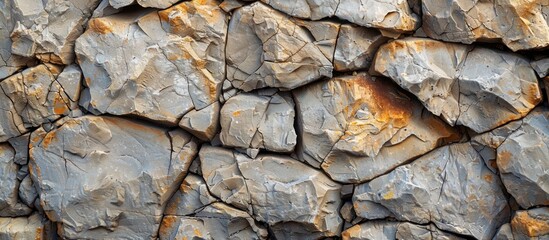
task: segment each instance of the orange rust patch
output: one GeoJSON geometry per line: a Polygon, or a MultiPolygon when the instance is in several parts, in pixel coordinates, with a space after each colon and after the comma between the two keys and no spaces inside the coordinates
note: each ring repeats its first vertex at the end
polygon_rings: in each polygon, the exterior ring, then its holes
{"type": "Polygon", "coordinates": [[[101,18],[93,18],[95,19],[91,19],[88,24],[88,27],[90,30],[100,34],[105,34],[113,32],[113,29],[111,23],[108,22],[101,18]]]}
{"type": "Polygon", "coordinates": [[[162,235],[166,235],[168,234],[170,229],[172,228],[176,221],[176,217],[174,216],[164,216],[164,217],[160,226],[160,232],[162,235]]]}
{"type": "Polygon", "coordinates": [[[484,180],[490,183],[492,183],[493,179],[493,176],[488,174],[483,176],[484,180]]]}
{"type": "Polygon", "coordinates": [[[237,117],[241,114],[241,110],[238,110],[232,113],[233,117],[237,117]]]}
{"type": "Polygon", "coordinates": [[[439,146],[444,145],[449,143],[458,142],[461,138],[462,136],[460,132],[453,128],[448,125],[440,119],[435,116],[431,114],[430,113],[428,117],[421,118],[426,124],[428,126],[436,133],[444,137],[439,139],[439,142],[437,142],[438,147],[439,146]]]}
{"type": "Polygon", "coordinates": [[[203,237],[202,236],[201,232],[197,229],[194,229],[194,232],[195,236],[199,237],[203,237]]]}
{"type": "Polygon", "coordinates": [[[60,115],[65,113],[68,109],[65,103],[63,98],[58,95],[60,94],[56,94],[54,98],[53,105],[53,110],[54,114],[60,115]]]}
{"type": "Polygon", "coordinates": [[[542,99],[540,90],[537,84],[529,84],[524,95],[526,96],[524,96],[527,101],[533,105],[537,105],[542,99]]]}
{"type": "Polygon", "coordinates": [[[35,232],[35,240],[39,240],[44,239],[43,234],[43,229],[41,228],[37,228],[35,232]]]}
{"type": "Polygon", "coordinates": [[[527,212],[523,211],[521,212],[517,212],[514,218],[512,219],[511,224],[513,231],[516,231],[524,233],[530,237],[535,237],[549,234],[549,223],[545,220],[538,219],[532,218],[527,212]]]}
{"type": "Polygon", "coordinates": [[[498,153],[497,158],[497,165],[500,166],[507,166],[509,163],[512,157],[512,154],[510,152],[506,151],[502,151],[498,153]]]}
{"type": "Polygon", "coordinates": [[[354,237],[359,237],[361,232],[361,228],[359,224],[348,229],[343,232],[342,233],[342,239],[346,240],[350,239],[354,237]]]}
{"type": "Polygon", "coordinates": [[[186,193],[190,192],[191,190],[192,192],[192,188],[191,188],[189,183],[185,180],[180,186],[180,188],[181,192],[186,193]]]}
{"type": "Polygon", "coordinates": [[[44,138],[42,142],[42,146],[45,148],[49,148],[48,147],[51,143],[56,137],[56,131],[52,131],[48,133],[47,133],[44,138]]]}

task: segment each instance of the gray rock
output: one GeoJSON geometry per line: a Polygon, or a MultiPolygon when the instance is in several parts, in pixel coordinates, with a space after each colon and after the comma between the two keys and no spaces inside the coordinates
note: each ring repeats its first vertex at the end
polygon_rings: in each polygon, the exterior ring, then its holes
{"type": "Polygon", "coordinates": [[[95,114],[109,113],[115,115],[137,115],[148,119],[173,125],[177,124],[183,115],[193,109],[200,110],[216,102],[221,91],[221,83],[225,77],[225,62],[224,51],[227,26],[227,16],[216,4],[214,0],[184,2],[162,11],[141,10],[133,13],[124,13],[93,19],[89,22],[88,30],[77,40],[75,50],[86,80],[86,87],[80,102],[82,106],[95,114]]]}
{"type": "Polygon", "coordinates": [[[38,240],[43,239],[52,239],[47,237],[45,229],[45,224],[46,220],[39,214],[35,213],[27,217],[5,218],[0,218],[0,239],[7,240],[15,240],[34,239],[38,240]]]}
{"type": "Polygon", "coordinates": [[[19,199],[25,204],[30,207],[32,207],[34,203],[38,196],[38,194],[32,182],[31,178],[28,174],[20,183],[19,187],[18,192],[19,199]]]}
{"type": "Polygon", "coordinates": [[[259,2],[250,5],[242,7],[235,11],[230,21],[226,47],[227,67],[227,77],[234,87],[247,91],[267,87],[273,87],[287,90],[295,88],[324,77],[332,77],[332,62],[324,55],[325,48],[324,44],[318,45],[314,32],[298,25],[289,17],[259,2]]]}
{"type": "Polygon", "coordinates": [[[211,141],[218,132],[219,128],[220,103],[217,101],[202,109],[198,110],[194,109],[184,115],[179,123],[179,126],[203,141],[211,141]]]}
{"type": "Polygon", "coordinates": [[[402,239],[425,240],[437,239],[444,240],[455,240],[464,239],[454,235],[441,231],[431,224],[427,225],[420,225],[404,222],[378,221],[370,221],[354,226],[341,233],[344,240],[387,240],[402,239]]]}
{"type": "Polygon", "coordinates": [[[15,151],[15,156],[13,161],[17,164],[22,165],[26,165],[28,162],[28,150],[30,137],[30,133],[26,134],[8,139],[8,141],[15,151]]]}
{"type": "Polygon", "coordinates": [[[11,2],[11,17],[13,18],[14,26],[10,36],[12,41],[11,48],[11,52],[20,56],[27,57],[35,57],[44,62],[49,62],[59,64],[71,64],[74,60],[74,54],[73,49],[76,38],[83,32],[85,24],[91,15],[94,8],[99,4],[99,0],[60,0],[54,1],[50,0],[44,1],[22,0],[6,0],[2,2],[11,2]]]}
{"type": "Polygon", "coordinates": [[[508,222],[500,227],[498,231],[495,235],[492,240],[514,240],[514,237],[512,231],[511,226],[508,222]]]}
{"type": "Polygon", "coordinates": [[[308,31],[310,35],[314,40],[313,42],[329,61],[333,62],[335,48],[337,43],[341,25],[337,23],[329,21],[307,21],[299,19],[291,19],[296,24],[302,27],[308,31]]]}
{"type": "Polygon", "coordinates": [[[428,36],[435,39],[452,42],[460,42],[468,44],[477,41],[485,41],[490,42],[501,41],[508,47],[514,51],[530,49],[543,48],[549,46],[549,15],[547,14],[549,10],[549,3],[545,1],[496,1],[492,0],[486,1],[448,0],[422,0],[423,14],[423,27],[428,36]]]}
{"type": "Polygon", "coordinates": [[[117,238],[129,238],[146,239],[156,237],[164,209],[169,199],[179,186],[198,150],[197,144],[190,135],[180,130],[169,131],[165,129],[120,118],[109,117],[85,116],[77,119],[66,118],[57,122],[58,127],[47,132],[42,127],[32,133],[30,147],[30,165],[32,180],[36,185],[42,207],[50,220],[58,223],[58,233],[64,238],[85,238],[92,239],[117,238]]]}
{"type": "Polygon", "coordinates": [[[32,63],[29,58],[24,57],[13,54],[11,49],[13,42],[11,38],[9,37],[15,26],[16,22],[14,14],[15,5],[13,0],[4,0],[0,2],[0,69],[0,79],[3,79],[11,75],[15,72],[29,64],[33,64],[32,63]]]}
{"type": "Polygon", "coordinates": [[[262,1],[283,12],[292,16],[308,19],[317,20],[323,18],[334,16],[362,26],[384,29],[395,32],[412,32],[419,24],[419,17],[411,10],[407,0],[390,0],[386,1],[366,0],[299,0],[295,1],[287,0],[262,0],[262,1]]]}
{"type": "Polygon", "coordinates": [[[541,101],[541,95],[536,76],[528,61],[517,55],[495,50],[479,47],[473,48],[467,45],[444,43],[439,41],[417,38],[409,38],[401,40],[396,40],[381,47],[376,55],[374,68],[375,72],[391,78],[403,88],[417,96],[430,112],[445,119],[451,125],[464,125],[477,132],[484,132],[502,125],[510,121],[523,117],[541,101]]]}
{"type": "MultiPolygon", "coordinates": [[[[410,164],[399,167],[387,174],[357,187],[353,198],[355,209],[360,209],[362,201],[377,203],[389,210],[392,216],[399,220],[408,221],[420,224],[433,223],[440,229],[481,239],[491,239],[497,229],[509,218],[509,207],[498,177],[485,166],[480,156],[469,143],[460,143],[439,148],[419,158],[410,164]]],[[[360,211],[356,213],[361,216],[360,211]]]]}
{"type": "Polygon", "coordinates": [[[0,146],[0,217],[16,217],[30,214],[32,210],[25,204],[19,201],[18,194],[19,192],[20,182],[17,177],[17,174],[19,170],[19,166],[14,162],[15,151],[7,143],[2,143],[0,146]]]}
{"type": "Polygon", "coordinates": [[[537,205],[549,205],[549,147],[546,142],[549,142],[549,109],[545,108],[537,108],[524,118],[520,127],[507,137],[497,150],[497,165],[499,169],[502,180],[507,190],[516,200],[521,207],[527,209],[537,205]]]}
{"type": "Polygon", "coordinates": [[[241,93],[231,98],[222,106],[220,119],[221,127],[220,138],[224,146],[260,149],[264,149],[275,152],[291,152],[295,148],[297,136],[293,126],[295,113],[294,107],[294,103],[290,94],[286,92],[259,91],[254,93],[241,93]]]}
{"type": "Polygon", "coordinates": [[[207,206],[192,216],[181,216],[169,215],[164,217],[160,229],[160,239],[205,239],[209,240],[214,239],[267,239],[267,230],[262,227],[257,225],[252,217],[244,211],[236,209],[222,203],[214,203],[207,206]]]}
{"type": "Polygon", "coordinates": [[[545,58],[530,62],[531,65],[534,70],[535,70],[539,77],[543,78],[549,75],[549,57],[545,58]]]}
{"type": "Polygon", "coordinates": [[[461,135],[436,117],[426,112],[419,102],[415,101],[401,91],[387,79],[371,77],[363,72],[357,75],[341,77],[308,85],[293,92],[297,108],[297,130],[300,137],[297,153],[300,159],[315,167],[321,167],[332,179],[342,182],[351,182],[355,183],[369,180],[383,174],[400,165],[433,149],[443,143],[458,140],[461,135]]]}
{"type": "Polygon", "coordinates": [[[528,239],[537,240],[542,240],[549,239],[549,208],[545,207],[543,208],[533,208],[535,209],[517,211],[511,221],[511,226],[514,238],[514,239],[519,240],[524,240],[528,239]]]}
{"type": "MultiPolygon", "coordinates": [[[[165,9],[169,7],[178,2],[178,0],[108,0],[110,6],[111,6],[116,9],[117,9],[131,5],[136,4],[136,3],[140,6],[144,8],[156,8],[165,9]]],[[[194,1],[197,2],[197,0],[194,1]]]]}
{"type": "Polygon", "coordinates": [[[338,212],[341,201],[340,196],[340,185],[332,181],[321,172],[309,167],[298,161],[284,156],[266,155],[260,155],[252,159],[243,154],[225,149],[207,146],[203,146],[200,151],[200,156],[202,171],[207,184],[212,194],[218,197],[225,202],[247,211],[257,220],[268,223],[277,239],[316,239],[320,237],[335,236],[339,234],[343,222],[338,212]]]}
{"type": "Polygon", "coordinates": [[[171,215],[182,216],[195,214],[201,210],[206,206],[217,201],[214,197],[210,195],[208,188],[202,177],[191,173],[189,173],[185,178],[181,184],[178,190],[170,199],[166,206],[164,213],[166,215],[171,215]]]}
{"type": "MultiPolygon", "coordinates": [[[[37,127],[41,124],[53,121],[64,115],[69,115],[71,111],[78,108],[77,103],[70,98],[78,98],[78,94],[80,78],[80,72],[76,66],[70,66],[63,69],[57,66],[49,64],[43,64],[28,69],[7,78],[0,83],[0,109],[0,118],[4,120],[0,122],[0,141],[5,141],[12,137],[16,137],[28,132],[30,128],[37,127]],[[66,85],[65,77],[72,83],[66,85]]],[[[19,158],[18,162],[23,160],[19,158]]]]}
{"type": "Polygon", "coordinates": [[[238,0],[225,0],[218,6],[226,12],[228,13],[245,5],[244,3],[238,0]]]}
{"type": "Polygon", "coordinates": [[[349,71],[369,68],[372,61],[379,47],[389,39],[383,36],[378,30],[350,25],[342,25],[340,29],[333,61],[335,70],[340,71],[349,71]]]}
{"type": "Polygon", "coordinates": [[[522,125],[522,120],[517,120],[508,123],[489,132],[488,132],[471,137],[471,144],[480,155],[484,161],[487,167],[495,173],[499,172],[497,164],[497,149],[500,145],[506,141],[506,139],[522,125]]]}

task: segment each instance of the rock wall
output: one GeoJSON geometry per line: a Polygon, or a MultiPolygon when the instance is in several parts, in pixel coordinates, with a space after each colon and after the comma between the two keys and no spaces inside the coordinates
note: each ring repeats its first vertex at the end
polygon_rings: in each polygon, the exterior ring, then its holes
{"type": "Polygon", "coordinates": [[[549,110],[546,91],[549,87],[549,0],[259,0],[191,0],[0,0],[0,221],[0,239],[430,239],[549,239],[549,110]]]}

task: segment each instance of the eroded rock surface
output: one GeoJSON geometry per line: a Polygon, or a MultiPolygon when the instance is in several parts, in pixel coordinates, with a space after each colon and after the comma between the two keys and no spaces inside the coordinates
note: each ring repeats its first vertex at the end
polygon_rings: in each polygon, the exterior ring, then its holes
{"type": "Polygon", "coordinates": [[[240,8],[234,12],[229,25],[226,48],[227,66],[227,77],[234,87],[247,91],[267,87],[273,87],[283,89],[292,89],[324,77],[331,77],[333,68],[331,62],[323,52],[324,48],[318,45],[312,31],[298,25],[289,17],[259,2],[250,5],[240,8]]]}
{"type": "Polygon", "coordinates": [[[485,132],[513,120],[523,117],[541,101],[541,95],[536,76],[528,61],[520,56],[513,54],[486,48],[455,44],[420,38],[410,38],[391,42],[381,47],[377,53],[375,60],[374,70],[378,73],[391,78],[403,88],[414,94],[424,104],[426,108],[434,114],[442,117],[451,125],[464,125],[478,132],[485,132]]]}
{"type": "Polygon", "coordinates": [[[376,203],[389,211],[391,216],[399,220],[408,221],[420,224],[433,223],[440,229],[481,239],[491,239],[501,225],[506,222],[509,217],[509,208],[498,176],[488,169],[484,164],[480,156],[469,143],[460,143],[439,148],[421,157],[410,164],[399,167],[388,174],[377,178],[356,188],[353,198],[355,210],[358,216],[367,216],[369,209],[363,203],[369,204],[376,203]]]}
{"type": "Polygon", "coordinates": [[[267,155],[260,155],[253,159],[237,152],[222,148],[207,146],[203,146],[200,151],[200,160],[203,175],[211,192],[225,202],[249,212],[256,220],[264,222],[270,225],[276,237],[283,239],[295,238],[304,239],[314,239],[325,236],[334,236],[339,234],[342,220],[338,213],[338,209],[340,205],[340,185],[332,181],[322,173],[296,160],[285,156],[267,155]]]}
{"type": "Polygon", "coordinates": [[[229,99],[223,106],[221,110],[221,128],[220,139],[225,146],[245,148],[264,149],[275,152],[291,152],[295,148],[297,135],[294,129],[294,115],[295,117],[294,103],[290,94],[286,92],[276,92],[271,89],[252,93],[241,93],[229,99]]]}
{"type": "Polygon", "coordinates": [[[403,239],[426,240],[436,239],[443,240],[459,240],[463,238],[441,231],[432,224],[428,225],[420,225],[404,222],[376,221],[369,221],[364,223],[354,226],[346,230],[342,233],[342,238],[345,240],[384,240],[403,239]]]}
{"type": "Polygon", "coordinates": [[[549,1],[518,1],[498,0],[478,1],[456,0],[423,0],[422,4],[423,16],[423,28],[426,34],[432,38],[450,42],[472,43],[476,41],[486,41],[491,42],[500,41],[514,51],[549,47],[549,1]]]}
{"type": "Polygon", "coordinates": [[[375,54],[380,46],[388,40],[388,38],[384,37],[378,30],[370,29],[358,26],[348,25],[342,25],[340,28],[339,34],[333,60],[335,70],[340,71],[348,71],[369,68],[371,63],[375,56],[375,54]]]}
{"type": "Polygon", "coordinates": [[[549,238],[549,208],[545,207],[546,208],[533,208],[535,209],[517,211],[511,221],[511,227],[514,239],[545,239],[549,238]]]}
{"type": "Polygon", "coordinates": [[[48,132],[41,128],[31,134],[30,153],[30,167],[33,180],[37,185],[41,205],[50,220],[58,223],[58,233],[64,238],[116,238],[123,237],[144,239],[156,237],[163,211],[169,198],[176,190],[198,150],[197,145],[190,135],[180,130],[172,131],[120,118],[110,117],[85,116],[58,122],[59,126],[48,132]]]}
{"type": "Polygon", "coordinates": [[[0,217],[14,217],[27,215],[31,213],[32,209],[19,200],[19,188],[22,181],[16,177],[21,167],[14,162],[15,152],[13,148],[8,144],[4,143],[0,145],[0,217]]]}
{"type": "Polygon", "coordinates": [[[45,223],[46,221],[43,217],[36,213],[28,217],[4,218],[0,218],[0,239],[8,240],[31,239],[39,240],[46,239],[52,239],[46,234],[45,227],[45,223]]]}
{"type": "Polygon", "coordinates": [[[107,113],[117,115],[136,115],[152,120],[175,125],[179,122],[182,116],[193,109],[200,110],[209,106],[218,100],[221,89],[221,83],[225,77],[225,40],[227,29],[227,15],[212,1],[196,1],[184,2],[162,11],[143,10],[131,13],[124,13],[93,19],[88,23],[88,29],[76,42],[76,52],[86,80],[86,86],[80,104],[93,113],[98,114],[107,113]]]}
{"type": "Polygon", "coordinates": [[[522,119],[520,127],[507,137],[497,150],[497,165],[499,169],[502,180],[507,190],[516,200],[519,205],[526,209],[536,206],[543,205],[549,205],[549,147],[547,144],[549,141],[549,109],[545,108],[538,108],[522,119]]]}
{"type": "Polygon", "coordinates": [[[55,65],[47,64],[42,64],[35,67],[29,68],[19,73],[13,75],[0,82],[0,118],[4,119],[0,123],[0,141],[5,141],[10,138],[19,136],[27,132],[33,127],[37,127],[44,123],[52,122],[64,115],[70,115],[72,110],[78,110],[77,102],[80,93],[81,75],[80,69],[75,65],[71,65],[64,68],[55,65]]]}
{"type": "Polygon", "coordinates": [[[459,139],[459,133],[452,129],[439,119],[425,111],[421,104],[411,98],[401,91],[387,79],[371,77],[363,72],[357,75],[341,77],[308,85],[293,92],[297,110],[297,127],[300,145],[297,149],[298,156],[303,160],[316,167],[321,167],[332,179],[343,182],[360,182],[372,179],[387,172],[413,158],[421,155],[433,149],[446,141],[453,141],[459,139]]]}

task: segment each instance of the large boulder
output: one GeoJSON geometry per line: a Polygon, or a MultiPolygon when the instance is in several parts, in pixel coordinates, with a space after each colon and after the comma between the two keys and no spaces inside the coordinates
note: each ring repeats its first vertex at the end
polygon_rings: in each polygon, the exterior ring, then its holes
{"type": "Polygon", "coordinates": [[[387,215],[403,221],[408,221],[420,224],[433,223],[440,229],[480,239],[491,239],[499,227],[509,219],[509,209],[502,185],[497,175],[488,169],[484,164],[480,156],[469,143],[460,143],[439,148],[419,158],[410,164],[399,167],[390,173],[358,186],[355,190],[353,198],[354,206],[358,216],[369,218],[370,209],[372,205],[383,208],[387,211],[387,215]]]}
{"type": "Polygon", "coordinates": [[[260,155],[252,159],[243,154],[222,148],[207,146],[203,146],[200,151],[200,158],[202,173],[212,194],[225,202],[247,211],[257,220],[269,224],[277,239],[315,239],[322,237],[339,235],[343,221],[338,212],[341,203],[340,194],[341,186],[331,180],[321,172],[289,157],[273,155],[260,155]]]}
{"type": "Polygon", "coordinates": [[[214,0],[184,2],[162,11],[141,10],[131,13],[122,13],[100,18],[94,18],[89,22],[87,31],[78,38],[75,50],[86,80],[80,104],[94,114],[135,115],[154,121],[176,125],[185,114],[193,109],[200,110],[209,106],[217,101],[221,90],[221,83],[225,77],[225,40],[227,29],[227,16],[216,4],[214,0]]]}
{"type": "Polygon", "coordinates": [[[549,206],[549,146],[546,144],[549,143],[549,109],[545,108],[537,108],[528,115],[522,120],[519,128],[512,132],[497,149],[497,166],[500,172],[501,178],[507,190],[516,200],[519,205],[525,209],[541,205],[549,206]]]}
{"type": "Polygon", "coordinates": [[[485,1],[453,0],[422,0],[423,18],[423,29],[428,36],[432,38],[451,42],[472,43],[478,41],[494,42],[498,40],[514,51],[532,49],[545,48],[549,46],[549,8],[549,2],[536,0],[532,1],[489,0],[485,1]]]}
{"type": "MultiPolygon", "coordinates": [[[[294,20],[260,2],[240,8],[234,12],[230,22],[226,48],[227,66],[227,77],[234,87],[247,91],[260,88],[269,87],[284,89],[293,89],[324,77],[331,77],[333,68],[330,60],[323,52],[324,48],[318,44],[308,28],[297,25],[294,20]]],[[[333,56],[333,52],[327,56],[333,56]]]]}
{"type": "Polygon", "coordinates": [[[84,116],[76,119],[67,118],[57,122],[58,126],[48,131],[42,127],[31,134],[29,168],[40,197],[40,204],[49,219],[58,224],[58,232],[63,238],[78,239],[130,238],[147,239],[156,237],[163,211],[169,199],[179,186],[198,150],[197,142],[188,134],[180,130],[169,130],[134,121],[113,117],[84,116]]]}
{"type": "Polygon", "coordinates": [[[446,142],[458,140],[461,135],[436,117],[426,111],[421,104],[408,96],[388,79],[372,77],[364,73],[351,76],[344,76],[308,85],[293,92],[297,110],[297,120],[298,142],[297,153],[300,159],[315,167],[321,167],[332,179],[343,182],[361,182],[373,179],[414,158],[422,155],[446,142]]]}
{"type": "Polygon", "coordinates": [[[526,59],[518,55],[496,50],[459,44],[446,43],[434,40],[418,38],[407,38],[389,43],[381,47],[376,55],[374,67],[375,72],[391,78],[403,88],[415,95],[431,113],[442,117],[451,125],[464,125],[479,133],[487,131],[502,125],[510,121],[523,117],[541,101],[541,93],[535,73],[526,59]]]}

